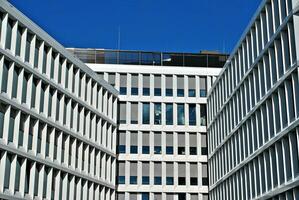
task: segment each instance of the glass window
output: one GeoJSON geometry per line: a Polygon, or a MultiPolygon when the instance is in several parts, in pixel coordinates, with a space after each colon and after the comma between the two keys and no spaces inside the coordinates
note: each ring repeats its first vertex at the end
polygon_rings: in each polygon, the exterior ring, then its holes
{"type": "Polygon", "coordinates": [[[191,97],[195,97],[196,95],[196,90],[194,89],[196,89],[195,85],[196,87],[195,81],[195,77],[189,77],[188,80],[188,96],[191,97]]]}
{"type": "Polygon", "coordinates": [[[138,76],[137,74],[133,74],[131,78],[131,95],[138,95],[138,76]]]}
{"type": "Polygon", "coordinates": [[[127,93],[127,75],[125,74],[120,74],[120,95],[126,95],[127,93]]]}
{"type": "Polygon", "coordinates": [[[166,96],[173,96],[173,89],[166,89],[166,96]]]}
{"type": "Polygon", "coordinates": [[[178,155],[185,155],[185,147],[178,147],[178,155]]]}
{"type": "Polygon", "coordinates": [[[130,176],[130,184],[137,184],[137,176],[130,176]]]}
{"type": "Polygon", "coordinates": [[[118,145],[118,153],[126,153],[126,146],[124,145],[118,145]]]}
{"type": "Polygon", "coordinates": [[[206,84],[207,80],[206,82],[206,77],[200,77],[200,97],[206,97],[207,95],[207,88],[206,84]]]}
{"type": "Polygon", "coordinates": [[[161,154],[161,146],[154,146],[154,153],[157,154],[161,154]]]}
{"type": "Polygon", "coordinates": [[[178,125],[185,125],[185,111],[184,104],[177,104],[177,115],[178,125]]]}
{"type": "Polygon", "coordinates": [[[136,146],[132,146],[134,145],[130,146],[130,153],[133,154],[137,154],[138,152],[138,147],[136,146]]]}
{"type": "Polygon", "coordinates": [[[2,71],[2,79],[1,92],[5,92],[5,93],[7,92],[7,88],[8,74],[9,67],[10,63],[9,62],[5,60],[4,63],[2,71]]]}
{"type": "Polygon", "coordinates": [[[121,95],[126,95],[127,93],[127,88],[125,87],[120,87],[120,92],[119,90],[120,94],[121,95]]]}
{"type": "Polygon", "coordinates": [[[149,154],[150,149],[149,146],[142,146],[142,153],[145,154],[149,154]]]}
{"type": "Polygon", "coordinates": [[[125,176],[118,176],[118,184],[125,184],[125,176]]]}
{"type": "Polygon", "coordinates": [[[145,185],[149,185],[150,180],[149,182],[149,176],[142,176],[142,184],[145,185]]]}
{"type": "Polygon", "coordinates": [[[156,125],[160,125],[161,123],[161,103],[155,103],[154,106],[154,122],[156,125]]]}
{"type": "Polygon", "coordinates": [[[190,155],[197,155],[197,148],[195,147],[190,147],[190,155]]]}
{"type": "Polygon", "coordinates": [[[159,75],[155,75],[154,78],[154,96],[161,96],[161,76],[159,75]]]}
{"type": "Polygon", "coordinates": [[[208,155],[207,140],[207,135],[202,133],[201,136],[201,154],[204,155],[208,155]]]}
{"type": "Polygon", "coordinates": [[[120,102],[119,105],[119,123],[121,124],[125,124],[126,122],[126,102],[120,102]]]}
{"type": "Polygon", "coordinates": [[[143,96],[150,96],[150,76],[148,75],[143,75],[143,96]]]}
{"type": "Polygon", "coordinates": [[[154,177],[154,185],[161,185],[162,183],[162,178],[160,177],[154,177]]]}
{"type": "Polygon", "coordinates": [[[150,88],[143,88],[143,96],[150,96],[150,88]]]}
{"type": "Polygon", "coordinates": [[[191,177],[190,180],[190,184],[193,185],[197,185],[198,183],[197,177],[191,177]]]}
{"type": "Polygon", "coordinates": [[[149,200],[149,193],[142,193],[142,200],[149,200]]]}
{"type": "Polygon", "coordinates": [[[173,104],[166,104],[166,125],[173,125],[173,104]]]}
{"type": "Polygon", "coordinates": [[[138,124],[138,103],[131,103],[131,124],[138,124]]]}
{"type": "Polygon", "coordinates": [[[184,177],[178,177],[178,185],[186,185],[186,178],[184,177]]]}
{"type": "Polygon", "coordinates": [[[206,109],[206,105],[202,104],[200,106],[200,120],[201,126],[206,126],[206,115],[207,117],[206,109]]]}
{"type": "Polygon", "coordinates": [[[170,75],[166,76],[166,86],[165,84],[166,90],[166,96],[173,96],[173,80],[172,76],[168,76],[170,75]]]}
{"type": "Polygon", "coordinates": [[[161,88],[154,88],[154,96],[161,96],[161,88]]]}
{"type": "Polygon", "coordinates": [[[196,124],[196,104],[189,104],[189,125],[191,126],[195,126],[196,124]]]}
{"type": "Polygon", "coordinates": [[[143,117],[142,121],[143,119],[143,124],[149,124],[150,122],[150,114],[149,110],[150,108],[150,104],[148,103],[143,103],[143,117]]]}
{"type": "Polygon", "coordinates": [[[171,146],[166,146],[166,154],[170,155],[173,154],[173,147],[171,146]]]}
{"type": "Polygon", "coordinates": [[[177,89],[177,96],[180,97],[184,97],[184,89],[177,89]]]}
{"type": "Polygon", "coordinates": [[[172,177],[166,177],[166,185],[173,185],[174,183],[174,178],[172,177]]]}
{"type": "Polygon", "coordinates": [[[178,196],[178,200],[186,200],[186,194],[184,193],[179,193],[178,196]]]}
{"type": "Polygon", "coordinates": [[[184,76],[178,76],[177,79],[177,96],[180,97],[184,97],[184,76]]]}

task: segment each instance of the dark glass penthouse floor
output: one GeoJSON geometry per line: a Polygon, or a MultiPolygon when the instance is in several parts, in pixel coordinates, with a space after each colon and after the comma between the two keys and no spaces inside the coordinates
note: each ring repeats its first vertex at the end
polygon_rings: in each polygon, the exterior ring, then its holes
{"type": "Polygon", "coordinates": [[[110,64],[119,64],[142,65],[167,66],[180,66],[197,67],[201,67],[222,68],[224,65],[229,55],[210,52],[194,53],[178,53],[156,52],[134,51],[113,50],[99,49],[90,49],[72,48],[67,49],[85,63],[110,64]]]}

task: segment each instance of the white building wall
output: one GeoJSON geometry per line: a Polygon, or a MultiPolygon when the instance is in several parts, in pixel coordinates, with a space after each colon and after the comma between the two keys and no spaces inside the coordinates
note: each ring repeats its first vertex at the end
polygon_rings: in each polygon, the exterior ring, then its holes
{"type": "MultiPolygon", "coordinates": [[[[119,152],[118,157],[118,162],[122,167],[120,176],[124,176],[123,183],[119,183],[117,187],[118,199],[123,200],[142,199],[143,195],[148,195],[150,200],[159,199],[166,200],[177,200],[181,199],[194,200],[204,200],[208,199],[208,188],[206,175],[203,176],[203,170],[202,165],[207,165],[207,155],[202,151],[207,151],[206,138],[206,130],[205,121],[200,114],[201,107],[206,105],[206,98],[205,94],[200,95],[200,88],[205,88],[205,93],[215,79],[221,69],[217,68],[186,67],[127,65],[96,64],[87,64],[90,68],[101,75],[110,83],[114,83],[109,77],[115,77],[115,89],[122,91],[121,87],[127,87],[127,94],[124,95],[120,92],[119,101],[126,104],[126,114],[124,120],[119,125],[119,134],[125,135],[126,137],[121,136],[121,143],[118,145],[124,145],[125,152],[119,152]],[[142,108],[144,103],[149,103],[150,109],[150,124],[145,124],[142,122],[143,116],[142,108]],[[189,121],[188,108],[190,104],[195,105],[196,111],[196,125],[189,125],[189,121]],[[185,125],[178,125],[177,108],[180,103],[185,109],[185,125]],[[173,104],[173,125],[167,125],[166,120],[166,105],[173,104]],[[154,111],[156,103],[161,103],[161,124],[154,124],[154,111]],[[133,75],[138,75],[138,95],[131,94],[131,84],[133,75]],[[182,97],[177,97],[178,79],[177,78],[183,76],[184,89],[184,93],[182,97]],[[172,76],[172,85],[173,95],[166,96],[166,78],[172,76]],[[195,97],[189,97],[188,92],[190,77],[194,78],[194,87],[189,87],[195,89],[195,97]],[[131,113],[131,105],[136,103],[138,104],[138,113],[133,113],[131,113]],[[138,114],[138,123],[131,123],[131,115],[138,114]],[[155,96],[155,89],[161,85],[161,95],[155,96]],[[147,83],[143,86],[143,80],[146,75],[150,77],[150,83],[147,83]],[[133,184],[129,181],[131,175],[136,176],[137,182],[133,184]],[[148,96],[143,93],[144,87],[148,87],[150,92],[148,96]],[[185,184],[179,184],[179,177],[185,177],[185,184]],[[125,83],[120,84],[122,75],[128,78],[125,83]],[[190,150],[190,146],[195,147],[195,155],[191,155],[190,150]],[[155,183],[155,177],[161,177],[161,184],[155,183]],[[173,184],[167,184],[167,177],[173,178],[173,184]],[[155,146],[161,147],[161,152],[155,152],[155,146]],[[173,152],[168,154],[166,146],[172,148],[173,152]],[[193,185],[190,183],[191,177],[198,182],[193,185]],[[200,81],[202,77],[204,80],[206,86],[201,86],[200,81]],[[132,145],[135,146],[136,152],[132,153],[132,145]],[[143,182],[143,178],[148,176],[148,180],[143,182]],[[162,80],[158,85],[155,80],[162,80]],[[196,166],[191,169],[189,165],[196,166]],[[194,141],[190,141],[190,137],[192,137],[194,141]],[[159,138],[154,137],[159,134],[159,138]],[[137,137],[136,142],[133,138],[137,137]],[[179,148],[184,146],[183,150],[179,148]],[[142,148],[146,148],[145,152],[142,148]]],[[[205,167],[204,174],[208,174],[205,167]]]]}
{"type": "Polygon", "coordinates": [[[298,185],[299,181],[298,120],[299,113],[298,74],[298,51],[299,32],[298,16],[294,15],[294,8],[298,6],[298,0],[269,0],[263,1],[247,29],[212,88],[208,96],[208,109],[209,165],[209,191],[210,199],[230,199],[235,200],[244,199],[299,199],[299,190],[298,185]]]}
{"type": "Polygon", "coordinates": [[[5,0],[0,0],[0,86],[1,90],[0,99],[0,199],[96,199],[115,200],[116,138],[117,108],[117,98],[118,92],[106,82],[101,79],[85,65],[68,52],[64,48],[5,0]]]}

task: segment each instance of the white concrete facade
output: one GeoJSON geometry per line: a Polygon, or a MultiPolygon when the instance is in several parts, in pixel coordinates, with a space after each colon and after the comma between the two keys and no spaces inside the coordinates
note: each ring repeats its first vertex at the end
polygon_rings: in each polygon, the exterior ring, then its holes
{"type": "Polygon", "coordinates": [[[252,20],[209,93],[208,98],[208,123],[209,169],[209,196],[211,200],[225,199],[236,200],[259,199],[299,199],[299,92],[299,31],[298,0],[264,0],[252,20]]]}
{"type": "Polygon", "coordinates": [[[118,200],[207,200],[208,196],[206,128],[205,120],[206,114],[201,114],[201,109],[205,109],[206,101],[206,93],[219,73],[221,68],[182,67],[160,66],[128,65],[96,64],[86,64],[93,70],[98,73],[111,84],[120,92],[119,99],[120,108],[119,116],[118,145],[120,152],[118,152],[118,177],[117,192],[118,200]],[[190,126],[191,118],[189,121],[189,109],[190,105],[194,105],[196,110],[196,123],[190,126]],[[143,107],[144,103],[149,105],[149,120],[147,124],[143,123],[144,112],[143,107]],[[184,109],[184,121],[183,125],[178,125],[180,120],[178,118],[180,104],[184,109]],[[169,118],[167,118],[167,105],[173,105],[173,110],[171,115],[173,118],[173,122],[169,124],[169,118]],[[189,89],[193,89],[195,93],[194,97],[190,97],[188,93],[189,89]],[[179,98],[177,94],[180,87],[184,94],[179,98]],[[155,118],[155,113],[161,113],[160,121],[155,118]],[[126,87],[126,94],[122,93],[122,87],[126,87]],[[168,89],[172,90],[172,95],[166,94],[168,89]],[[156,112],[156,105],[160,105],[160,111],[156,112]],[[160,93],[155,95],[155,92],[160,93]]]}
{"type": "Polygon", "coordinates": [[[117,98],[118,92],[106,82],[100,78],[82,62],[77,59],[52,38],[5,0],[0,0],[0,86],[1,90],[0,97],[0,199],[82,199],[115,200],[115,194],[117,107],[117,98]]]}

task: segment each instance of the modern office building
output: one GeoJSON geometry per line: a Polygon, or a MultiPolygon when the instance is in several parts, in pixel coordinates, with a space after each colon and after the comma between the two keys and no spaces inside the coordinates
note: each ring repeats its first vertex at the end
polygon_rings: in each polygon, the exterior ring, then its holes
{"type": "Polygon", "coordinates": [[[234,200],[247,199],[299,199],[299,159],[298,155],[299,133],[299,51],[299,0],[264,0],[252,20],[209,93],[208,98],[208,125],[209,169],[209,191],[211,200],[226,199],[234,200]]]}
{"type": "Polygon", "coordinates": [[[118,146],[117,195],[119,200],[208,200],[207,138],[206,133],[206,97],[207,91],[225,63],[227,56],[209,52],[194,54],[164,53],[132,51],[120,51],[93,49],[68,49],[72,52],[119,91],[118,146]]]}
{"type": "Polygon", "coordinates": [[[66,50],[52,38],[5,0],[0,0],[0,86],[1,90],[0,97],[0,199],[7,199],[92,199],[115,200],[116,153],[117,91],[98,76],[83,63],[66,50]]]}

